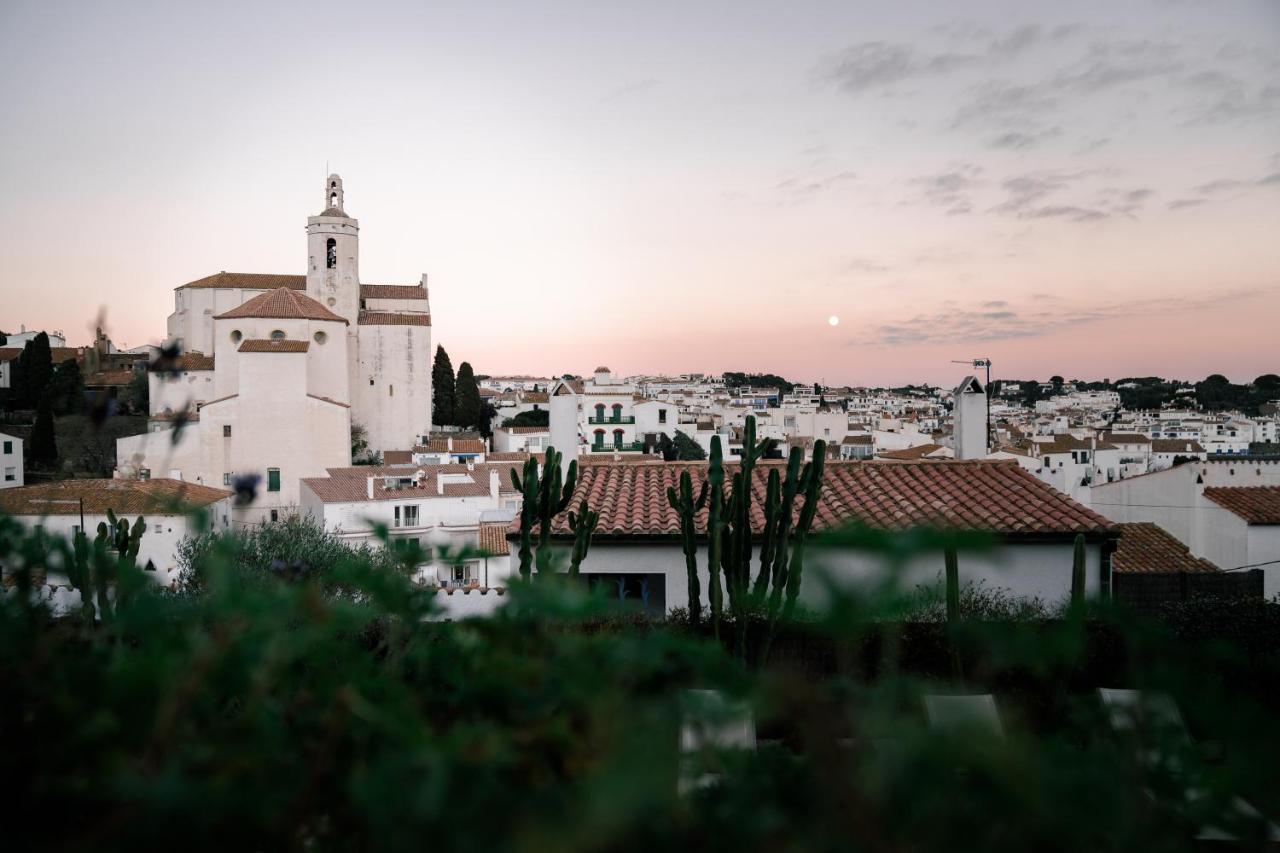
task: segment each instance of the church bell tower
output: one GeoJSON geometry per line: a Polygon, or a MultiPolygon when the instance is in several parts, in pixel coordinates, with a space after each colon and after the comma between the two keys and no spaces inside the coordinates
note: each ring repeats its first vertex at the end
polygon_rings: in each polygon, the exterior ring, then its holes
{"type": "Polygon", "coordinates": [[[349,321],[353,330],[357,323],[359,308],[358,242],[358,221],[345,213],[342,179],[336,174],[330,174],[325,181],[324,207],[319,215],[308,217],[307,224],[308,246],[308,259],[306,279],[306,293],[349,321]]]}

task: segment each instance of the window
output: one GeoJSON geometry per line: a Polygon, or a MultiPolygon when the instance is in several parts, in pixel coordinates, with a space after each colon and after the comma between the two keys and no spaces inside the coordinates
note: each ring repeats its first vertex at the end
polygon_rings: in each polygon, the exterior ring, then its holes
{"type": "Polygon", "coordinates": [[[4,482],[12,482],[16,481],[16,467],[6,467],[4,470],[4,482]]]}
{"type": "Polygon", "coordinates": [[[666,409],[660,409],[658,413],[658,422],[661,424],[667,424],[667,415],[668,413],[666,409]]]}
{"type": "Polygon", "coordinates": [[[418,505],[406,505],[404,508],[404,526],[409,527],[414,527],[418,525],[418,505]]]}
{"type": "Polygon", "coordinates": [[[275,492],[280,491],[280,469],[276,468],[268,468],[268,491],[275,492]]]}
{"type": "Polygon", "coordinates": [[[327,339],[327,334],[323,331],[316,331],[313,337],[317,344],[324,344],[327,339]]]}
{"type": "Polygon", "coordinates": [[[149,480],[150,476],[150,470],[147,468],[141,468],[139,471],[139,480],[149,480]]]}
{"type": "Polygon", "coordinates": [[[286,337],[285,331],[276,329],[278,330],[273,330],[270,334],[270,340],[284,340],[286,337]]]}
{"type": "Polygon", "coordinates": [[[243,338],[242,333],[238,330],[233,330],[230,335],[230,339],[233,344],[239,344],[243,338]]]}
{"type": "Polygon", "coordinates": [[[389,397],[394,396],[394,388],[393,384],[388,386],[389,393],[389,397]]]}
{"type": "Polygon", "coordinates": [[[596,414],[596,418],[597,422],[602,422],[605,418],[605,408],[604,404],[597,404],[595,407],[596,414]]]}
{"type": "Polygon", "coordinates": [[[153,527],[153,532],[156,534],[161,534],[163,531],[163,526],[159,524],[155,524],[153,527]]]}
{"type": "Polygon", "coordinates": [[[278,510],[274,509],[270,511],[270,521],[274,523],[279,520],[278,510]]]}
{"type": "Polygon", "coordinates": [[[326,263],[326,267],[333,270],[336,266],[336,259],[337,255],[336,246],[336,240],[332,238],[327,239],[326,263]]]}
{"type": "Polygon", "coordinates": [[[223,474],[223,484],[227,486],[231,485],[231,473],[227,472],[223,474]]]}
{"type": "Polygon", "coordinates": [[[11,454],[13,451],[13,446],[12,441],[7,440],[3,442],[3,454],[11,454]]]}
{"type": "Polygon", "coordinates": [[[623,445],[623,440],[624,434],[623,430],[617,429],[619,430],[614,430],[613,437],[613,441],[614,447],[620,449],[623,445]]]}
{"type": "Polygon", "coordinates": [[[615,403],[612,407],[612,417],[615,422],[620,421],[622,416],[622,405],[615,403]]]}
{"type": "Polygon", "coordinates": [[[232,426],[228,424],[223,426],[223,435],[226,439],[232,436],[232,426]]]}

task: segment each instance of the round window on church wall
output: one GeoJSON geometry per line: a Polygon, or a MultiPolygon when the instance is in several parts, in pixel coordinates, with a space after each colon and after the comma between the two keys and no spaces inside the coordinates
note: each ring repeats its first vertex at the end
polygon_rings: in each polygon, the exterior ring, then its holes
{"type": "Polygon", "coordinates": [[[332,297],[328,297],[327,302],[328,306],[332,307],[336,305],[336,298],[332,297]]]}
{"type": "Polygon", "coordinates": [[[325,332],[321,331],[317,331],[314,335],[314,339],[317,344],[323,344],[327,341],[327,336],[325,332]]]}
{"type": "Polygon", "coordinates": [[[239,344],[242,339],[242,333],[238,330],[233,330],[231,333],[230,338],[233,344],[239,344]]]}
{"type": "Polygon", "coordinates": [[[270,340],[284,340],[286,336],[285,332],[281,330],[273,330],[270,334],[270,340]]]}

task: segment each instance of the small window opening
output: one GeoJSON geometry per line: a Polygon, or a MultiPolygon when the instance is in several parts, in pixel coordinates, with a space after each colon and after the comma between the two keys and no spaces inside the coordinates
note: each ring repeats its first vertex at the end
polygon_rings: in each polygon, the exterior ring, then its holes
{"type": "Polygon", "coordinates": [[[332,269],[336,267],[336,260],[337,256],[336,245],[336,239],[330,237],[327,241],[326,264],[327,268],[332,269]]]}
{"type": "Polygon", "coordinates": [[[273,330],[270,334],[271,340],[284,340],[286,336],[285,332],[281,330],[273,330]]]}

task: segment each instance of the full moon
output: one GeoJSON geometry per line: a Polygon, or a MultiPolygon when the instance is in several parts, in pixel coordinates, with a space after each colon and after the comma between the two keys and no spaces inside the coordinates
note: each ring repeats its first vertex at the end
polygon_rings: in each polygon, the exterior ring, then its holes
{"type": "Polygon", "coordinates": [[[828,319],[828,324],[834,327],[838,325],[840,321],[839,317],[835,315],[831,315],[828,319]]]}

